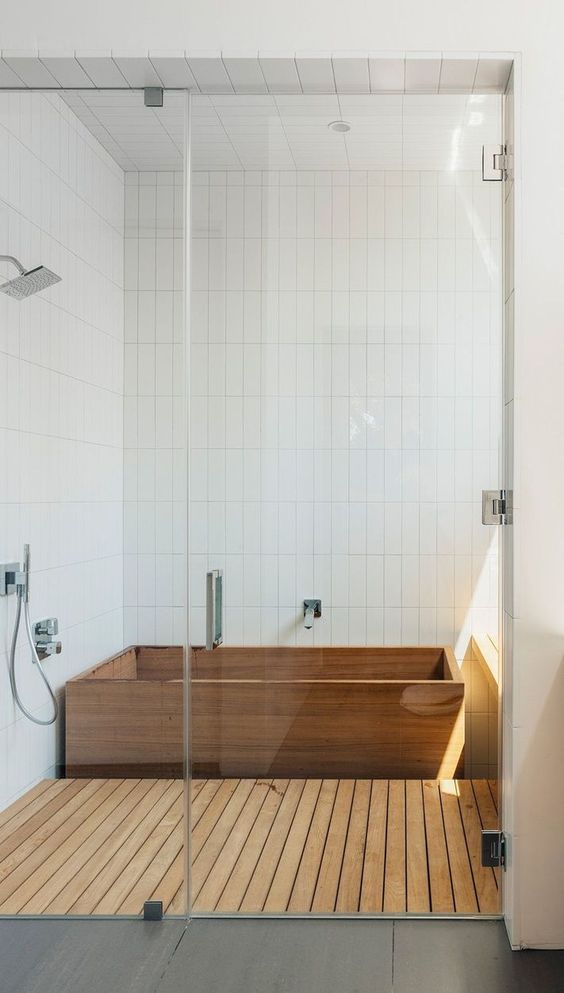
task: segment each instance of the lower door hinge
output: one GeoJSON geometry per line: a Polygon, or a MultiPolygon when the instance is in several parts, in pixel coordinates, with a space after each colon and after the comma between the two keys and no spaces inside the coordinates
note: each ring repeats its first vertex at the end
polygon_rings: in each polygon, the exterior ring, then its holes
{"type": "Polygon", "coordinates": [[[509,163],[509,159],[506,146],[498,145],[484,145],[482,148],[482,177],[483,181],[501,181],[508,178],[509,163]]]}
{"type": "Polygon", "coordinates": [[[512,524],[513,518],[513,495],[511,490],[499,489],[501,490],[482,490],[482,523],[486,525],[507,525],[512,524]]]}
{"type": "Polygon", "coordinates": [[[481,835],[481,865],[484,867],[506,867],[506,841],[505,836],[502,831],[496,830],[482,830],[481,835]]]}

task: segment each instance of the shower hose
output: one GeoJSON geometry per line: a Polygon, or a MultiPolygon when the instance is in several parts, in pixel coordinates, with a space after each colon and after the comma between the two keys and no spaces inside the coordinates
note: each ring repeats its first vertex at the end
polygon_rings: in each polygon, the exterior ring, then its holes
{"type": "Polygon", "coordinates": [[[38,725],[46,726],[51,725],[57,720],[59,709],[58,702],[43,668],[35,646],[30,624],[28,600],[24,598],[23,590],[18,587],[17,592],[17,608],[13,634],[11,644],[9,666],[9,675],[11,688],[14,700],[20,710],[29,720],[38,725]],[[25,707],[18,693],[16,678],[16,668],[15,657],[22,611],[22,601],[23,607],[25,628],[32,654],[32,660],[36,665],[51,699],[53,707],[53,714],[49,719],[43,720],[36,717],[25,707]]]}

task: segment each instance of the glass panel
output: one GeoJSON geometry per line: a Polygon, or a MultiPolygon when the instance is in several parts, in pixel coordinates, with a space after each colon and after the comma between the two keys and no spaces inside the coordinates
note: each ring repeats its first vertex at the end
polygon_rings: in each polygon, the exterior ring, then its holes
{"type": "Polygon", "coordinates": [[[481,181],[481,145],[500,142],[500,97],[491,95],[194,97],[192,204],[190,531],[192,682],[192,892],[194,913],[362,913],[497,912],[500,907],[495,873],[480,875],[480,831],[496,824],[497,730],[498,531],[481,525],[481,490],[499,487],[501,344],[501,185],[481,181]],[[206,652],[206,573],[223,569],[225,611],[222,647],[206,652]]]}
{"type": "Polygon", "coordinates": [[[184,727],[186,438],[184,428],[184,204],[183,189],[184,93],[166,94],[163,108],[144,108],[142,91],[0,93],[0,158],[12,164],[0,181],[0,252],[20,261],[0,261],[1,283],[31,268],[35,274],[1,300],[0,361],[3,380],[12,384],[0,414],[1,480],[0,538],[6,562],[14,564],[0,618],[1,645],[11,645],[16,618],[20,617],[11,688],[6,681],[0,725],[0,843],[11,872],[0,872],[0,905],[4,914],[139,915],[146,901],[162,901],[164,913],[185,913],[184,829],[184,727]],[[30,570],[22,569],[24,543],[31,547],[30,570]],[[56,695],[57,715],[39,664],[56,695]]]}

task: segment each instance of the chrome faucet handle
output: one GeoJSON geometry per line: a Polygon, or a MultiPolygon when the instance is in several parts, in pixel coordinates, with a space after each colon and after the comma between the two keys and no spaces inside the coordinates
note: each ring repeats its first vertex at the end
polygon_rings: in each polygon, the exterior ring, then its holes
{"type": "Polygon", "coordinates": [[[38,654],[41,659],[41,656],[48,656],[56,654],[60,654],[62,650],[62,641],[52,641],[37,647],[38,654]]]}
{"type": "Polygon", "coordinates": [[[47,618],[36,622],[33,626],[34,643],[37,655],[40,661],[51,655],[60,654],[62,650],[62,642],[54,639],[58,632],[58,618],[47,618]]]}
{"type": "Polygon", "coordinates": [[[34,631],[37,638],[46,636],[51,637],[58,634],[58,618],[47,618],[35,623],[34,627],[34,631]]]}

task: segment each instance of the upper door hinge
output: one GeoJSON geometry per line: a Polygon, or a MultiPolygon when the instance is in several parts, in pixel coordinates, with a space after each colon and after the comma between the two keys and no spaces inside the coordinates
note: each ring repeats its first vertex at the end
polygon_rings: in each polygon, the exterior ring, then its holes
{"type": "Polygon", "coordinates": [[[486,525],[507,525],[512,523],[513,501],[513,495],[511,490],[482,490],[482,523],[486,525]]]}
{"type": "Polygon", "coordinates": [[[482,179],[485,181],[501,181],[507,178],[508,172],[508,157],[506,145],[482,145],[482,179]]]}

